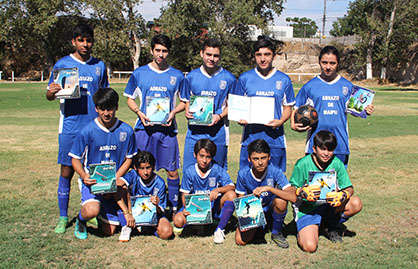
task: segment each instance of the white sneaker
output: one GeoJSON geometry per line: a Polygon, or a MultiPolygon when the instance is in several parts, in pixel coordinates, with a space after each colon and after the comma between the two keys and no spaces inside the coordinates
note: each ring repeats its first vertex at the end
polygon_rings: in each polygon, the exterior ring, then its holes
{"type": "Polygon", "coordinates": [[[127,242],[130,241],[131,232],[132,230],[131,228],[127,226],[123,226],[120,233],[119,240],[119,241],[123,242],[127,242]]]}
{"type": "Polygon", "coordinates": [[[219,244],[223,243],[225,239],[225,237],[224,230],[217,228],[214,234],[214,243],[219,244]]]}

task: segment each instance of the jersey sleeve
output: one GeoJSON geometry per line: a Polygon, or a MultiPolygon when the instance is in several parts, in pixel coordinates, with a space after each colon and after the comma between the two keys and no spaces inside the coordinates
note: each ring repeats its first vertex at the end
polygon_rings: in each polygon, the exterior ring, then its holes
{"type": "Polygon", "coordinates": [[[306,172],[305,172],[302,165],[301,164],[300,160],[296,162],[293,172],[290,179],[290,185],[297,188],[301,187],[305,184],[308,174],[307,170],[306,172]]]}
{"type": "Polygon", "coordinates": [[[289,78],[288,78],[285,89],[284,88],[285,94],[282,104],[285,106],[293,106],[295,103],[295,99],[294,90],[291,82],[289,78]]]}
{"type": "Polygon", "coordinates": [[[123,180],[130,190],[131,190],[134,183],[134,179],[135,180],[137,174],[135,170],[132,170],[130,171],[120,178],[123,180]]]}
{"type": "Polygon", "coordinates": [[[277,186],[281,188],[283,190],[291,186],[287,178],[284,173],[283,173],[281,169],[278,168],[276,171],[275,176],[277,184],[277,186]]]}
{"type": "Polygon", "coordinates": [[[101,88],[105,88],[109,87],[109,83],[108,78],[107,69],[104,63],[103,62],[102,71],[103,69],[102,73],[102,77],[101,78],[99,87],[101,88]]]}
{"type": "Polygon", "coordinates": [[[73,144],[69,153],[67,154],[73,158],[81,160],[84,157],[87,146],[87,141],[89,140],[88,136],[88,132],[84,129],[78,134],[73,144]]]}
{"type": "Polygon", "coordinates": [[[343,163],[341,161],[341,166],[340,164],[336,170],[338,186],[340,190],[342,190],[352,186],[352,184],[347,172],[343,163]]]}
{"type": "Polygon", "coordinates": [[[137,154],[137,148],[135,136],[133,130],[131,129],[130,133],[129,131],[128,146],[126,156],[129,159],[133,158],[133,156],[137,154]]]}
{"type": "Polygon", "coordinates": [[[186,79],[183,79],[180,84],[180,92],[179,90],[180,96],[180,100],[184,102],[188,102],[190,99],[191,88],[190,85],[189,81],[186,77],[186,79]]]}
{"type": "Polygon", "coordinates": [[[242,171],[239,171],[238,174],[236,185],[236,187],[235,192],[240,195],[246,195],[247,193],[245,187],[245,177],[244,179],[242,171]]]}
{"type": "Polygon", "coordinates": [[[226,170],[227,169],[221,168],[223,167],[218,166],[220,178],[221,187],[229,185],[234,185],[229,175],[226,170]]]}
{"type": "Polygon", "coordinates": [[[237,82],[236,82],[234,87],[233,88],[231,93],[234,94],[243,96],[244,94],[245,96],[245,88],[244,86],[245,84],[243,80],[242,76],[240,76],[237,82]]]}
{"type": "Polygon", "coordinates": [[[124,91],[123,95],[132,99],[136,99],[138,97],[136,89],[139,88],[136,77],[136,75],[135,70],[134,72],[130,77],[124,91]]]}
{"type": "Polygon", "coordinates": [[[308,97],[307,92],[307,85],[305,84],[300,90],[296,96],[295,103],[295,109],[296,109],[301,106],[305,105],[307,102],[308,97]]]}
{"type": "Polygon", "coordinates": [[[191,169],[194,169],[194,166],[190,166],[184,173],[180,189],[180,192],[187,193],[187,194],[191,192],[192,186],[192,177],[190,173],[191,169]]]}

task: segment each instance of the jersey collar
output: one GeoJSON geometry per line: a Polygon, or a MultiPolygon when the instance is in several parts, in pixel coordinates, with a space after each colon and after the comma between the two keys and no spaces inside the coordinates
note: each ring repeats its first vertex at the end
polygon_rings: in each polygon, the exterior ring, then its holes
{"type": "Polygon", "coordinates": [[[219,68],[216,72],[211,75],[208,74],[205,69],[203,65],[200,68],[201,73],[205,76],[209,78],[210,78],[214,77],[220,73],[223,69],[224,68],[220,67],[219,68]]]}
{"type": "Polygon", "coordinates": [[[72,54],[70,54],[70,57],[81,64],[83,64],[83,65],[88,63],[92,60],[92,56],[90,56],[90,58],[86,61],[85,62],[80,60],[77,58],[72,54]]]}
{"type": "Polygon", "coordinates": [[[152,185],[154,182],[156,178],[156,174],[154,174],[154,175],[150,182],[147,184],[144,183],[141,177],[139,177],[140,184],[144,187],[148,187],[152,186],[152,185]]]}
{"type": "Polygon", "coordinates": [[[253,69],[255,70],[255,71],[258,76],[263,79],[266,80],[270,79],[277,71],[277,70],[274,66],[270,74],[266,76],[263,76],[257,69],[257,67],[253,69]]]}
{"type": "Polygon", "coordinates": [[[200,173],[200,168],[199,170],[198,165],[196,162],[195,166],[195,170],[198,176],[203,179],[207,178],[211,171],[211,169],[213,165],[213,163],[211,163],[209,169],[207,171],[204,175],[205,176],[201,176],[200,173]]]}
{"type": "Polygon", "coordinates": [[[98,127],[102,130],[107,133],[111,132],[115,129],[116,129],[119,123],[119,121],[117,118],[115,124],[110,128],[108,129],[101,124],[98,120],[98,118],[95,118],[94,121],[98,127]]]}
{"type": "Polygon", "coordinates": [[[171,69],[171,66],[169,66],[164,70],[159,70],[153,67],[151,63],[149,63],[148,66],[151,70],[159,74],[165,73],[166,72],[171,69]]]}
{"type": "Polygon", "coordinates": [[[341,76],[339,75],[337,75],[335,79],[330,82],[328,82],[324,80],[319,76],[321,75],[317,75],[317,78],[321,80],[323,82],[329,85],[332,85],[336,83],[340,80],[341,76]]]}
{"type": "Polygon", "coordinates": [[[259,179],[253,174],[252,167],[250,167],[251,176],[252,176],[254,180],[258,182],[262,182],[265,178],[267,174],[268,169],[268,165],[264,173],[260,179],[259,179]]]}

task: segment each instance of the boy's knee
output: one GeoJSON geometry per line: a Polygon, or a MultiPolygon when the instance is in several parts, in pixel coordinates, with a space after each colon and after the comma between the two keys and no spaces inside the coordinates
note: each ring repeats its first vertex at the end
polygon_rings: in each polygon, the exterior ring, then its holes
{"type": "Polygon", "coordinates": [[[81,210],[82,216],[85,219],[90,219],[94,218],[98,216],[100,212],[100,204],[95,202],[91,202],[84,205],[83,205],[81,210]]]}
{"type": "Polygon", "coordinates": [[[166,170],[168,178],[168,180],[171,179],[178,179],[179,177],[178,171],[177,169],[173,171],[166,170]]]}
{"type": "Polygon", "coordinates": [[[235,199],[237,197],[235,191],[229,191],[224,194],[226,200],[233,201],[233,199],[235,199]]]}
{"type": "Polygon", "coordinates": [[[316,251],[318,246],[316,242],[312,241],[308,241],[301,244],[300,245],[303,251],[307,252],[312,253],[316,251]]]}
{"type": "Polygon", "coordinates": [[[172,230],[171,226],[167,227],[168,226],[164,226],[160,228],[159,227],[158,234],[161,239],[167,240],[171,238],[173,234],[173,230],[172,230]]]}
{"type": "Polygon", "coordinates": [[[280,214],[282,214],[286,212],[287,208],[287,201],[282,199],[276,198],[275,198],[273,203],[275,211],[280,214]]]}
{"type": "Polygon", "coordinates": [[[363,206],[363,204],[360,198],[356,196],[352,197],[351,197],[349,201],[350,205],[350,208],[353,214],[353,215],[358,213],[362,210],[363,206]]]}

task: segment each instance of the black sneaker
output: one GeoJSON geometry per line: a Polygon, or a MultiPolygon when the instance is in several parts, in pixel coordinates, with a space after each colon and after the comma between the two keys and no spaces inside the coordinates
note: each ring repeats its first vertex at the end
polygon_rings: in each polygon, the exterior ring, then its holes
{"type": "Polygon", "coordinates": [[[286,239],[281,232],[280,232],[276,234],[272,234],[271,237],[272,241],[276,243],[277,245],[278,246],[282,248],[288,248],[289,246],[289,245],[286,239]]]}
{"type": "Polygon", "coordinates": [[[331,242],[335,243],[339,243],[343,242],[342,236],[339,234],[337,230],[330,230],[332,231],[328,231],[328,235],[331,242]]]}

